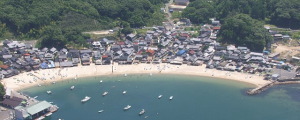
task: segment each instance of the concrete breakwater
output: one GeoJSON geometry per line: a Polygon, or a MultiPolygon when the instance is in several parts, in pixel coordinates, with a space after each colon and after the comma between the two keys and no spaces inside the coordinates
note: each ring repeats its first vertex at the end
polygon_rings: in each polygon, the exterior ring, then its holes
{"type": "Polygon", "coordinates": [[[300,82],[300,81],[286,81],[282,82],[276,81],[272,81],[272,82],[258,87],[253,89],[248,90],[247,93],[249,95],[255,95],[260,93],[266,90],[274,85],[278,85],[291,84],[299,84],[300,82]]]}
{"type": "Polygon", "coordinates": [[[271,82],[266,84],[253,89],[248,90],[247,93],[249,95],[253,95],[258,94],[267,89],[270,87],[272,87],[275,83],[275,81],[273,81],[271,82]]]}

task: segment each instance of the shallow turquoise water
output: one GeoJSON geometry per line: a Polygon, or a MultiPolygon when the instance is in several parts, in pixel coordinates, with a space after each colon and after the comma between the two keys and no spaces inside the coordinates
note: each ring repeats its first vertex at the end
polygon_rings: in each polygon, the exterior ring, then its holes
{"type": "Polygon", "coordinates": [[[254,96],[248,96],[244,94],[247,89],[255,87],[244,83],[213,78],[195,76],[177,75],[170,75],[154,74],[150,76],[147,74],[141,74],[137,75],[128,75],[125,78],[123,75],[91,77],[87,78],[82,78],[75,80],[68,80],[52,85],[48,85],[40,87],[35,87],[21,91],[33,97],[38,96],[37,100],[45,100],[53,102],[61,108],[48,119],[55,120],[59,118],[66,120],[140,120],[146,117],[150,120],[300,120],[300,100],[296,97],[300,90],[300,86],[286,87],[276,87],[260,95],[254,96]],[[86,96],[92,96],[91,100],[83,104],[80,101],[86,96]],[[142,109],[146,109],[146,113],[140,117],[138,114],[142,109]],[[127,104],[133,107],[127,111],[122,110],[127,104]],[[105,91],[109,91],[108,95],[103,97],[102,94],[105,91]],[[75,84],[75,89],[71,92],[70,87],[75,84]],[[51,95],[46,94],[47,89],[52,91],[51,95]],[[156,98],[161,94],[164,96],[160,99],[156,98]],[[169,100],[169,96],[174,96],[173,100],[169,100]],[[102,109],[105,111],[101,113],[96,112],[102,109]],[[122,91],[126,90],[127,94],[123,95],[122,91]],[[102,83],[98,82],[103,79],[102,83]]]}

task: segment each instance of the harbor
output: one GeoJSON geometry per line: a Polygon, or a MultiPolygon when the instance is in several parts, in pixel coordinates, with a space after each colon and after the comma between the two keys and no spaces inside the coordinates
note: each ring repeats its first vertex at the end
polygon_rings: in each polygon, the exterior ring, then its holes
{"type": "Polygon", "coordinates": [[[52,115],[52,113],[56,112],[59,108],[57,105],[54,105],[50,102],[48,102],[44,100],[40,101],[36,99],[39,96],[31,97],[25,94],[14,91],[11,91],[9,96],[7,95],[5,96],[5,100],[1,103],[5,106],[11,110],[11,117],[7,120],[19,120],[26,119],[37,120],[41,120],[52,115]]]}

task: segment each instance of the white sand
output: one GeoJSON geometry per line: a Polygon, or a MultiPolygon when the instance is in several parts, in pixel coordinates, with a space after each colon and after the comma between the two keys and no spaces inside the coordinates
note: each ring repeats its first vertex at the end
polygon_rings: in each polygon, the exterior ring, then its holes
{"type": "Polygon", "coordinates": [[[214,77],[220,78],[228,80],[232,80],[249,83],[258,86],[260,86],[270,82],[262,79],[264,78],[261,76],[250,74],[235,72],[222,71],[213,69],[205,69],[205,65],[201,66],[174,65],[166,64],[147,64],[125,65],[96,65],[92,64],[89,66],[82,66],[66,68],[60,69],[61,68],[39,70],[37,71],[25,72],[13,77],[3,79],[2,82],[6,87],[17,91],[18,90],[33,86],[35,86],[47,84],[51,84],[56,81],[60,81],[68,79],[74,79],[82,77],[101,75],[120,74],[148,73],[149,74],[154,73],[177,74],[194,75],[214,77]],[[112,69],[115,71],[112,73],[112,69]]]}

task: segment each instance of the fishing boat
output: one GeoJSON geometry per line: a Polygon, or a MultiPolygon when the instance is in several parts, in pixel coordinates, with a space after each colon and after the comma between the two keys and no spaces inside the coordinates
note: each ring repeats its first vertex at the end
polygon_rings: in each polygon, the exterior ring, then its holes
{"type": "Polygon", "coordinates": [[[99,110],[98,113],[101,113],[105,110],[99,110]]]}
{"type": "Polygon", "coordinates": [[[143,115],[145,112],[145,110],[143,108],[142,111],[139,112],[139,115],[143,115]]]}
{"type": "Polygon", "coordinates": [[[158,99],[162,98],[163,95],[159,95],[158,98],[158,99]]]}
{"type": "Polygon", "coordinates": [[[124,106],[124,110],[127,110],[131,108],[130,104],[129,106],[128,104],[125,108],[124,106]]]}
{"type": "Polygon", "coordinates": [[[72,86],[71,85],[70,90],[73,90],[75,87],[76,86],[72,86]]]}
{"type": "Polygon", "coordinates": [[[81,102],[85,102],[89,100],[90,100],[91,97],[87,96],[85,96],[85,98],[81,100],[81,102]]]}
{"type": "Polygon", "coordinates": [[[51,91],[47,91],[47,94],[51,94],[52,92],[51,91]]]}
{"type": "Polygon", "coordinates": [[[126,91],[121,92],[124,94],[125,94],[128,92],[126,91]]]}
{"type": "Polygon", "coordinates": [[[173,98],[173,96],[170,96],[169,99],[172,100],[173,98]]]}
{"type": "Polygon", "coordinates": [[[105,96],[109,93],[107,92],[105,92],[101,95],[104,96],[105,96]]]}

